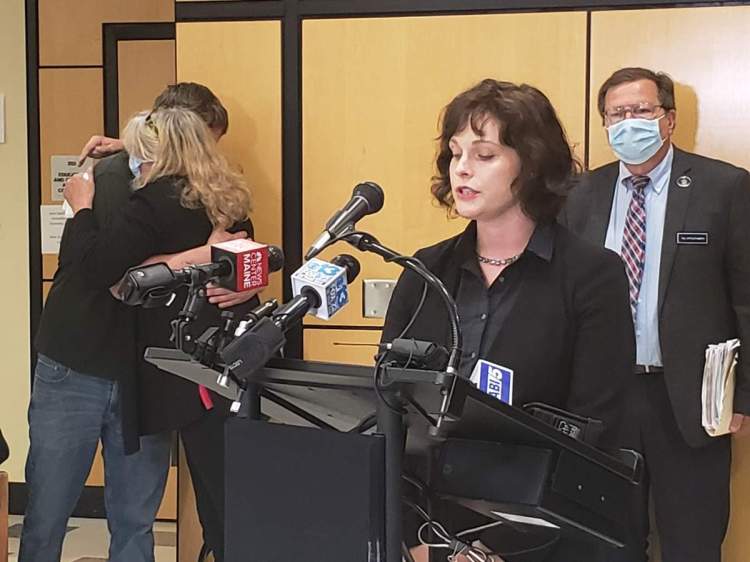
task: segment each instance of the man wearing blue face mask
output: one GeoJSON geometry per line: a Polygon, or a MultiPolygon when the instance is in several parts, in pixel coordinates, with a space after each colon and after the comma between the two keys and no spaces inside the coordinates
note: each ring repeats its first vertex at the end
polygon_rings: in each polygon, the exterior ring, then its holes
{"type": "MultiPolygon", "coordinates": [[[[621,254],[626,266],[637,345],[637,359],[626,400],[627,416],[624,444],[643,453],[646,463],[644,483],[629,511],[632,535],[628,546],[611,560],[647,561],[649,491],[653,500],[663,562],[719,562],[729,515],[731,437],[709,437],[701,423],[701,386],[706,345],[750,335],[750,175],[746,170],[715,160],[682,151],[670,142],[677,121],[673,81],[665,74],[635,67],[617,70],[599,89],[598,106],[611,148],[620,161],[603,166],[586,175],[570,197],[560,220],[576,233],[621,254]]],[[[750,411],[750,361],[738,366],[731,433],[740,432],[750,411]]]]}

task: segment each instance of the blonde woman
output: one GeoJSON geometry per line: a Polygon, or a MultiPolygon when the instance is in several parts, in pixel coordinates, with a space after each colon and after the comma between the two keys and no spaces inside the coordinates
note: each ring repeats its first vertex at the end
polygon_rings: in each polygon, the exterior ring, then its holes
{"type": "MultiPolygon", "coordinates": [[[[134,176],[134,193],[115,221],[105,229],[98,228],[91,212],[94,184],[80,176],[66,185],[65,196],[75,214],[66,228],[63,242],[75,258],[86,280],[95,287],[114,285],[129,267],[142,263],[152,256],[185,252],[169,260],[174,268],[185,262],[207,262],[209,258],[206,241],[216,230],[243,231],[252,236],[252,226],[248,219],[251,198],[242,178],[233,171],[217,149],[214,137],[202,119],[193,112],[175,107],[137,116],[127,125],[123,140],[134,176]]],[[[170,346],[170,322],[184,302],[185,294],[178,293],[177,301],[168,308],[138,309],[137,359],[140,434],[149,435],[174,430],[181,432],[191,470],[206,542],[214,552],[216,561],[223,559],[223,422],[228,411],[227,401],[213,394],[210,401],[201,400],[196,385],[164,373],[142,360],[144,348],[151,346],[170,346]]],[[[219,308],[209,307],[194,328],[198,334],[204,326],[219,324],[219,308]]],[[[249,301],[240,312],[254,304],[249,301]]]]}

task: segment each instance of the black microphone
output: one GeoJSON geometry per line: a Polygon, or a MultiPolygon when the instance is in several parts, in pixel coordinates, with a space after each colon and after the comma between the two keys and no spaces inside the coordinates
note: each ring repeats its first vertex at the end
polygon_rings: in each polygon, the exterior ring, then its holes
{"type": "MultiPolygon", "coordinates": [[[[258,288],[254,282],[243,287],[236,287],[235,283],[238,274],[241,270],[242,256],[249,254],[246,252],[232,255],[231,260],[223,254],[212,263],[194,265],[174,271],[165,263],[160,263],[129,269],[120,283],[118,292],[121,299],[126,305],[150,308],[168,304],[175,290],[193,282],[193,273],[197,273],[197,284],[204,285],[211,281],[215,281],[228,288],[242,289],[258,288]]],[[[267,283],[267,273],[282,269],[284,262],[284,253],[278,246],[267,245],[267,272],[261,263],[260,268],[267,283]]]]}
{"type": "MultiPolygon", "coordinates": [[[[303,286],[297,296],[275,310],[272,316],[265,316],[254,322],[251,328],[225,346],[221,352],[222,361],[238,378],[247,379],[265,365],[268,361],[286,342],[284,334],[291,325],[302,318],[309,311],[322,305],[322,297],[319,290],[311,286],[303,286]]],[[[360,269],[359,262],[352,256],[345,254],[332,259],[331,263],[345,268],[347,280],[350,284],[358,274],[360,269]]],[[[264,312],[268,310],[262,306],[264,312]]]]}
{"type": "Polygon", "coordinates": [[[284,255],[282,250],[276,246],[257,243],[248,239],[238,239],[211,245],[211,257],[212,263],[192,267],[201,270],[210,280],[214,281],[220,286],[235,292],[262,288],[268,285],[268,274],[280,270],[284,264],[284,255]]]}
{"type": "Polygon", "coordinates": [[[327,320],[349,303],[348,287],[359,274],[361,269],[359,261],[349,254],[341,254],[333,258],[330,263],[339,267],[331,269],[339,271],[328,271],[324,266],[328,263],[315,259],[309,261],[292,275],[292,286],[294,298],[273,313],[274,320],[287,326],[309,312],[319,318],[327,320]]]}
{"type": "Polygon", "coordinates": [[[173,271],[166,263],[157,263],[151,265],[132,268],[128,270],[119,285],[118,292],[120,299],[126,304],[132,306],[142,306],[147,309],[168,304],[177,288],[189,283],[190,277],[182,270],[173,271]]]}
{"type": "Polygon", "coordinates": [[[279,304],[276,299],[272,299],[261,304],[246,315],[244,319],[240,321],[233,336],[238,337],[240,336],[250,329],[263,318],[270,316],[278,308],[279,304]]]}
{"type": "Polygon", "coordinates": [[[365,182],[357,185],[354,189],[351,198],[344,208],[335,213],[326,224],[325,229],[315,240],[305,255],[306,260],[313,258],[329,245],[333,239],[353,229],[355,223],[363,217],[377,212],[383,207],[384,195],[382,188],[373,182],[365,182]]]}

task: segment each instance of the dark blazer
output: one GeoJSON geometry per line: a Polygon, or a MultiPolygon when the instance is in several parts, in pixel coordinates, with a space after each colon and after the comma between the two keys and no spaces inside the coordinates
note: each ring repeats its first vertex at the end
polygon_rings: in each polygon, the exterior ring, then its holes
{"type": "MultiPolygon", "coordinates": [[[[135,337],[136,310],[121,303],[112,296],[107,287],[92,288],[76,264],[77,251],[71,236],[74,220],[68,220],[61,241],[58,269],[44,307],[34,344],[37,351],[78,372],[117,381],[120,393],[120,402],[125,452],[129,454],[139,449],[136,380],[137,362],[135,337]]],[[[100,161],[93,170],[96,187],[92,216],[99,228],[106,229],[126,205],[132,193],[130,186],[133,177],[128,165],[128,153],[120,152],[100,161]]]]}
{"type": "MultiPolygon", "coordinates": [[[[108,287],[116,283],[127,269],[154,255],[176,253],[204,244],[213,229],[204,208],[188,209],[180,204],[182,179],[165,177],[157,180],[136,191],[107,228],[100,230],[90,210],[81,210],[69,222],[66,233],[71,250],[75,252],[76,264],[85,280],[93,288],[108,287]]],[[[169,338],[171,333],[170,322],[182,308],[186,295],[184,288],[169,307],[137,310],[136,349],[134,353],[138,355],[139,434],[147,434],[181,428],[201,417],[205,412],[195,384],[160,370],[142,359],[143,350],[149,346],[174,347],[169,338]]],[[[207,304],[193,327],[193,335],[200,335],[204,327],[220,325],[220,312],[217,307],[207,304]]],[[[249,310],[258,299],[254,299],[231,310],[241,314],[249,310]]],[[[227,410],[227,401],[214,395],[217,408],[227,410]]],[[[253,234],[250,221],[235,226],[253,234]]]]}
{"type": "MultiPolygon", "coordinates": [[[[493,344],[487,360],[514,370],[514,406],[537,401],[605,421],[604,442],[614,446],[619,425],[621,394],[633,372],[635,352],[634,335],[627,294],[627,281],[622,262],[616,254],[582,240],[559,225],[553,225],[554,247],[551,261],[530,258],[516,302],[493,344]]],[[[422,281],[414,274],[406,270],[401,276],[392,296],[383,332],[383,341],[389,341],[400,334],[416,310],[422,289],[422,281]]],[[[422,310],[406,335],[414,338],[448,344],[450,340],[448,316],[438,295],[429,290],[422,310]]],[[[450,293],[456,297],[460,269],[454,254],[461,235],[416,252],[416,256],[441,279],[450,293]]]]}
{"type": "MultiPolygon", "coordinates": [[[[701,387],[706,345],[738,337],[745,343],[750,335],[750,176],[747,171],[723,162],[685,152],[675,148],[667,201],[660,269],[658,295],[660,341],[666,385],[678,425],[687,443],[696,448],[711,441],[701,426],[701,387]],[[708,245],[677,245],[677,237],[680,232],[708,233],[708,245]]],[[[590,242],[604,246],[619,168],[617,161],[590,172],[572,193],[560,218],[561,222],[590,242]]],[[[739,364],[734,411],[750,415],[750,361],[739,364]]]]}
{"type": "MultiPolygon", "coordinates": [[[[127,383],[134,373],[133,346],[135,327],[135,310],[116,300],[106,288],[92,289],[81,275],[73,260],[75,253],[69,250],[68,223],[62,237],[57,270],[43,312],[34,343],[37,351],[78,372],[127,383]]],[[[105,228],[126,204],[131,194],[130,183],[133,177],[129,169],[127,153],[122,152],[99,161],[94,171],[96,189],[92,214],[100,228],[105,228]]]]}

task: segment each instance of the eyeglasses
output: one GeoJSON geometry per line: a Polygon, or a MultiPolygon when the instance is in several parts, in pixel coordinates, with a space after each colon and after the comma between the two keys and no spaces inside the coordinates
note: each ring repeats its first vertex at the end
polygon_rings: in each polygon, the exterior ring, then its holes
{"type": "Polygon", "coordinates": [[[604,111],[605,122],[610,125],[615,124],[624,120],[629,113],[632,118],[645,119],[655,119],[658,107],[663,109],[662,105],[655,105],[645,102],[641,103],[615,107],[604,111]]]}

